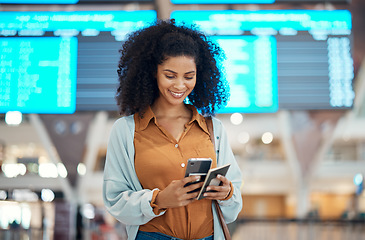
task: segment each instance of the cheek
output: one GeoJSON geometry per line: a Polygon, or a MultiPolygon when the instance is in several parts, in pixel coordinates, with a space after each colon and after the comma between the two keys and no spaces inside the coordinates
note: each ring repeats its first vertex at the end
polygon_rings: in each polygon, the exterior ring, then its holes
{"type": "Polygon", "coordinates": [[[196,80],[189,82],[188,86],[189,84],[189,88],[194,88],[196,84],[196,80]]]}
{"type": "Polygon", "coordinates": [[[162,89],[160,88],[165,88],[169,86],[169,82],[165,80],[162,76],[159,76],[158,80],[157,78],[157,82],[158,88],[162,89]]]}

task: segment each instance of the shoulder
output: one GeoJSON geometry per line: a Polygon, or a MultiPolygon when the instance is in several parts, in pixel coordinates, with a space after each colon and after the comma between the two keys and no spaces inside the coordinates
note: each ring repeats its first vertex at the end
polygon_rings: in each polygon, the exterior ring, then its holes
{"type": "Polygon", "coordinates": [[[212,116],[211,119],[212,117],[213,126],[216,128],[222,128],[223,126],[222,121],[217,118],[212,116]]]}
{"type": "Polygon", "coordinates": [[[112,127],[112,133],[116,133],[117,132],[123,134],[132,133],[132,134],[134,133],[135,125],[134,119],[134,115],[128,115],[130,116],[125,116],[120,118],[115,121],[112,127]]]}
{"type": "Polygon", "coordinates": [[[134,115],[128,115],[130,116],[125,116],[118,119],[114,122],[113,127],[120,127],[127,126],[133,124],[134,126],[134,115]]]}

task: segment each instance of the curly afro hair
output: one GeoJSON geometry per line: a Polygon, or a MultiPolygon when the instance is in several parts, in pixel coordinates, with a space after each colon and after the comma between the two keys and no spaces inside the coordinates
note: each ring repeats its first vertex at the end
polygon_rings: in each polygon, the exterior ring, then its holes
{"type": "Polygon", "coordinates": [[[150,26],[131,33],[126,40],[119,51],[121,55],[118,68],[119,85],[117,91],[116,98],[121,115],[128,115],[143,111],[157,99],[159,95],[156,76],[157,70],[157,66],[165,61],[168,57],[185,56],[193,57],[195,61],[197,69],[196,83],[195,87],[188,97],[187,103],[191,104],[197,108],[203,115],[214,115],[217,110],[226,105],[229,97],[229,88],[221,70],[221,65],[224,55],[220,48],[207,38],[205,34],[197,30],[196,26],[187,26],[183,23],[177,25],[173,19],[171,20],[158,20],[150,26]]]}

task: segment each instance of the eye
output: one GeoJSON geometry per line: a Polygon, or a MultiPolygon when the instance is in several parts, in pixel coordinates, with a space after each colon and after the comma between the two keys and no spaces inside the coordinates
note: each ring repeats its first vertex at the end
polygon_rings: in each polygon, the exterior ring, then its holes
{"type": "Polygon", "coordinates": [[[165,78],[172,79],[175,77],[173,75],[164,75],[167,77],[165,78]]]}

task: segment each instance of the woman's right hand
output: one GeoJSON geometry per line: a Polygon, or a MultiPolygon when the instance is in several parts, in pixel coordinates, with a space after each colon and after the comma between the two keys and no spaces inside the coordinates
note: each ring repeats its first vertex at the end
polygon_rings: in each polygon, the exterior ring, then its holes
{"type": "Polygon", "coordinates": [[[178,207],[185,206],[194,201],[200,191],[190,192],[198,188],[202,188],[203,182],[195,183],[185,187],[184,186],[188,183],[197,181],[201,178],[198,176],[190,176],[180,180],[175,180],[170,183],[165,189],[160,191],[155,200],[157,205],[162,209],[178,207]]]}

